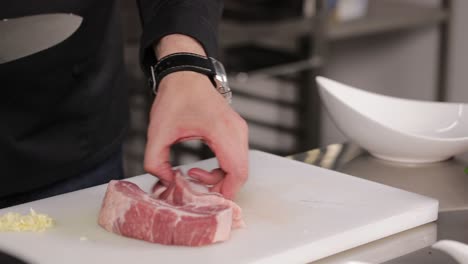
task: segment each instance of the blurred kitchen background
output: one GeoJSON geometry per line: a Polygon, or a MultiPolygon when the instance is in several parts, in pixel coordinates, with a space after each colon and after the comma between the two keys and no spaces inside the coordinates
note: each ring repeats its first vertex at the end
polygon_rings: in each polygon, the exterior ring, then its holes
{"type": "MultiPolygon", "coordinates": [[[[225,65],[234,94],[233,106],[249,123],[250,147],[281,155],[287,155],[346,140],[329,118],[320,104],[314,79],[315,75],[322,75],[364,89],[388,95],[414,99],[468,102],[468,50],[468,35],[465,28],[468,23],[468,1],[461,0],[234,0],[225,0],[225,8],[220,31],[220,57],[225,65]]],[[[143,158],[149,109],[151,102],[146,81],[138,64],[138,44],[141,28],[135,1],[121,1],[125,44],[126,73],[131,93],[129,98],[131,110],[129,134],[125,144],[125,157],[126,175],[131,176],[143,173],[143,158]]],[[[212,156],[211,152],[198,141],[176,145],[173,149],[174,164],[182,164],[212,156]]]]}

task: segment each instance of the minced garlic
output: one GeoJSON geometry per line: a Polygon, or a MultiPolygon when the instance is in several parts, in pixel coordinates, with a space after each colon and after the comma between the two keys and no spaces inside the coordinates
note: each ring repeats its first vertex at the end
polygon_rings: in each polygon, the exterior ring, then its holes
{"type": "Polygon", "coordinates": [[[46,214],[37,214],[31,207],[30,213],[26,215],[22,215],[18,213],[14,213],[10,212],[1,216],[0,217],[0,232],[11,231],[17,232],[26,231],[40,232],[54,226],[54,220],[46,214]]]}

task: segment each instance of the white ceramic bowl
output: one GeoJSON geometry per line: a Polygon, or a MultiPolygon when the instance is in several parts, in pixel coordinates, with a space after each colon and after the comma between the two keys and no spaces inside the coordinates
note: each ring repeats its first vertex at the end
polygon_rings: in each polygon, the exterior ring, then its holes
{"type": "Polygon", "coordinates": [[[401,162],[420,163],[434,162],[445,160],[455,155],[468,151],[468,105],[459,103],[447,103],[411,100],[381,95],[365,91],[322,77],[316,77],[318,83],[320,96],[327,110],[340,130],[352,140],[366,149],[373,155],[382,159],[401,162]]]}

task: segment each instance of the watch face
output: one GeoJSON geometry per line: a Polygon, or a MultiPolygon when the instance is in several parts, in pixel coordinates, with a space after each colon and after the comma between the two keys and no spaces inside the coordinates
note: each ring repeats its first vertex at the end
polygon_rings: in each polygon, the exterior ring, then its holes
{"type": "Polygon", "coordinates": [[[228,83],[227,76],[226,72],[222,63],[213,58],[210,58],[213,64],[215,72],[215,80],[218,84],[217,90],[227,99],[229,103],[231,103],[232,93],[228,83]]]}
{"type": "Polygon", "coordinates": [[[216,78],[219,76],[215,76],[215,81],[217,85],[216,89],[230,104],[232,101],[232,93],[231,89],[227,86],[223,85],[219,78],[216,78]]]}
{"type": "Polygon", "coordinates": [[[224,85],[228,86],[227,76],[226,72],[222,63],[213,58],[210,58],[213,64],[216,75],[216,78],[224,85]]]}

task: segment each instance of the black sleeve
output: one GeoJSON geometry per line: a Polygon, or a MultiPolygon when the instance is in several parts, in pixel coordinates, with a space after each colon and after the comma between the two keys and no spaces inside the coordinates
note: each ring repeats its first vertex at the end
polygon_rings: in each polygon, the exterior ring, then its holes
{"type": "Polygon", "coordinates": [[[216,56],[217,52],[217,44],[218,26],[221,16],[223,4],[221,0],[137,0],[141,18],[143,30],[140,42],[140,61],[144,71],[148,74],[149,65],[155,63],[156,59],[154,54],[153,45],[163,37],[170,34],[183,34],[192,37],[200,42],[209,56],[216,56]]]}

